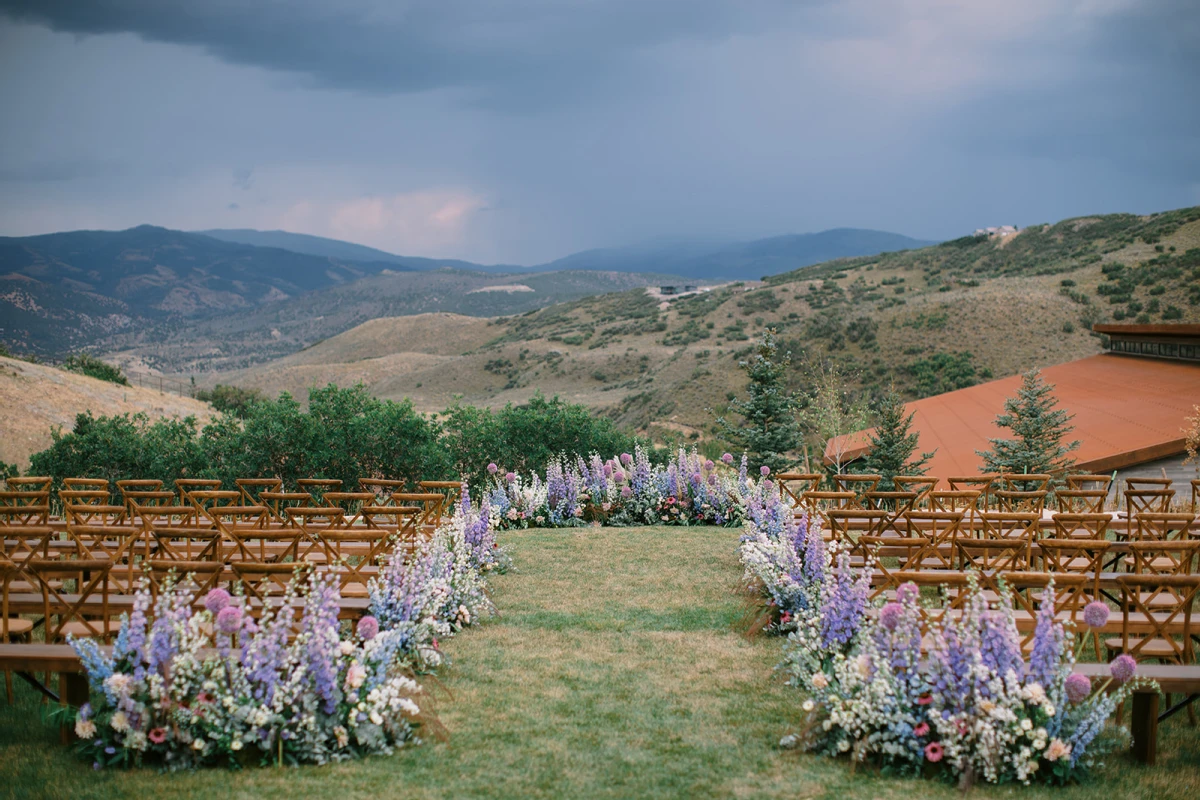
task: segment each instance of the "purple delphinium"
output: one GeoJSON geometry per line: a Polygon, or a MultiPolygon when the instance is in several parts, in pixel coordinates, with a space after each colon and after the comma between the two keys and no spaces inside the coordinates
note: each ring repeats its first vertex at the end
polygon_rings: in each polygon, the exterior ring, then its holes
{"type": "Polygon", "coordinates": [[[1079,673],[1071,673],[1066,679],[1064,687],[1066,695],[1069,701],[1074,704],[1078,704],[1084,700],[1090,695],[1092,687],[1090,679],[1086,676],[1079,673]]]}
{"type": "Polygon", "coordinates": [[[851,641],[861,625],[867,605],[869,589],[870,570],[862,570],[857,579],[851,566],[849,552],[840,552],[835,563],[831,583],[827,585],[827,595],[822,598],[821,633],[824,646],[829,649],[845,645],[851,641]]]}
{"type": "Polygon", "coordinates": [[[1024,665],[1020,644],[1017,639],[1017,632],[1015,627],[1005,615],[997,611],[987,611],[980,616],[980,651],[983,663],[997,675],[1004,676],[1010,671],[1019,676],[1024,665]]]}
{"type": "Polygon", "coordinates": [[[1026,674],[1027,680],[1038,683],[1045,687],[1051,686],[1062,662],[1063,648],[1063,628],[1055,621],[1055,592],[1052,582],[1044,591],[1037,617],[1032,650],[1026,674]]]}
{"type": "Polygon", "coordinates": [[[339,649],[338,620],[340,596],[335,572],[326,571],[315,574],[312,578],[301,621],[301,636],[307,636],[304,652],[308,674],[312,681],[312,689],[322,701],[324,713],[332,713],[336,707],[339,697],[337,682],[337,661],[339,649]]]}
{"type": "Polygon", "coordinates": [[[1119,683],[1124,683],[1130,681],[1136,672],[1137,664],[1134,658],[1127,654],[1121,654],[1114,659],[1110,664],[1110,673],[1113,679],[1119,683]]]}

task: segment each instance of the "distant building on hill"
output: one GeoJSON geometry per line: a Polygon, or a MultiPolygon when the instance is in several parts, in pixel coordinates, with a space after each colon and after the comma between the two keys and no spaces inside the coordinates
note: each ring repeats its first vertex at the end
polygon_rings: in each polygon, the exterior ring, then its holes
{"type": "Polygon", "coordinates": [[[988,237],[1012,235],[1020,231],[1017,227],[1008,225],[996,226],[976,229],[973,234],[978,237],[988,236],[988,237]]]}

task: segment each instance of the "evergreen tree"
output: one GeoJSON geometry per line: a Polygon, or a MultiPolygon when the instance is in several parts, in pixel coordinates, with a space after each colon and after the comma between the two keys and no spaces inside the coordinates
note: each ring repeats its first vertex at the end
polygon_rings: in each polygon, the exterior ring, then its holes
{"type": "Polygon", "coordinates": [[[723,436],[733,444],[747,452],[753,466],[767,465],[774,472],[783,471],[796,460],[787,453],[796,450],[800,441],[800,432],[795,416],[796,400],[784,387],[784,377],[790,362],[790,352],[780,357],[774,329],[767,328],[760,338],[751,357],[738,364],[749,376],[748,399],[731,401],[730,410],[743,418],[742,424],[735,425],[718,416],[717,423],[723,436]]]}
{"type": "Polygon", "coordinates": [[[1057,399],[1053,393],[1054,386],[1044,382],[1037,369],[1024,374],[1022,385],[1016,396],[1005,400],[1005,413],[996,416],[996,425],[1009,429],[1016,435],[1013,439],[990,439],[992,450],[975,452],[983,459],[983,472],[1038,473],[1063,474],[1075,463],[1067,455],[1079,447],[1080,441],[1064,442],[1065,436],[1075,428],[1068,423],[1074,417],[1065,410],[1057,408],[1057,399]]]}
{"type": "Polygon", "coordinates": [[[879,486],[880,491],[895,491],[893,478],[898,475],[923,475],[926,471],[926,465],[936,451],[921,453],[919,457],[914,458],[920,435],[910,430],[914,414],[905,415],[905,404],[893,387],[879,402],[876,409],[878,421],[868,440],[869,452],[864,463],[865,472],[883,476],[879,486]]]}

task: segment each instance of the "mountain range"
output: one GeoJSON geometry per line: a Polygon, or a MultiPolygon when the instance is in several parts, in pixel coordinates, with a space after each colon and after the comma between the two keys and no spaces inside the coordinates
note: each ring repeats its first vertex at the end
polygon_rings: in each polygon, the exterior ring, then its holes
{"type": "MultiPolygon", "coordinates": [[[[380,313],[395,314],[447,311],[478,316],[503,316],[599,293],[675,280],[754,279],[837,257],[874,254],[889,249],[906,249],[924,244],[908,237],[875,231],[845,229],[738,243],[655,243],[632,247],[590,250],[537,266],[481,265],[463,261],[401,256],[347,242],[279,231],[231,230],[188,232],[144,225],[122,231],[76,231],[24,237],[0,237],[0,340],[15,350],[54,356],[79,348],[105,348],[183,333],[192,320],[242,316],[300,299],[320,317],[321,293],[345,286],[337,301],[348,327],[380,313]],[[465,300],[463,294],[487,288],[488,282],[514,283],[501,276],[562,276],[538,281],[543,286],[492,291],[465,300]],[[377,286],[357,282],[380,278],[394,300],[376,303],[377,286]],[[396,273],[416,273],[408,280],[396,280],[396,273]],[[446,280],[446,271],[469,279],[446,280]]],[[[345,329],[324,327],[315,333],[328,336],[345,329]]]]}

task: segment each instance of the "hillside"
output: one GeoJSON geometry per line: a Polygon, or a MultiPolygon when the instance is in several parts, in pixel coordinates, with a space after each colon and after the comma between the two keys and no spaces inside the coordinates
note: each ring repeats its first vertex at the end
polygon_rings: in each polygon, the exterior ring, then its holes
{"type": "Polygon", "coordinates": [[[0,339],[19,351],[56,355],[74,348],[95,344],[114,334],[138,331],[160,320],[184,320],[219,312],[240,312],[263,303],[276,301],[377,273],[388,265],[349,261],[222,241],[206,236],[145,225],[124,231],[81,231],[16,238],[0,238],[0,339]]]}
{"type": "MultiPolygon", "coordinates": [[[[970,237],[912,251],[838,261],[774,276],[763,282],[726,284],[689,296],[665,299],[641,289],[583,299],[476,326],[456,356],[411,347],[376,321],[280,361],[205,379],[265,388],[299,390],[321,380],[362,381],[384,398],[409,396],[426,411],[441,408],[458,395],[466,402],[493,405],[523,401],[538,390],[584,403],[640,429],[700,438],[710,435],[711,409],[720,410],[744,382],[736,361],[759,330],[775,326],[794,359],[789,381],[797,391],[807,388],[806,369],[832,362],[851,375],[851,384],[872,395],[893,382],[907,398],[915,398],[1101,352],[1101,341],[1089,333],[1091,323],[1108,320],[1200,321],[1200,207],[1148,216],[1121,215],[1081,218],[1032,227],[1006,238],[970,237]]],[[[463,320],[430,316],[421,323],[423,338],[434,342],[463,326],[463,320]]]]}
{"type": "Polygon", "coordinates": [[[0,451],[0,461],[18,464],[24,471],[28,466],[29,456],[51,445],[51,429],[56,426],[68,431],[73,427],[76,415],[91,410],[96,416],[143,412],[152,417],[178,417],[195,416],[202,424],[216,415],[207,403],[146,388],[123,386],[46,366],[9,358],[0,357],[0,451]]]}

